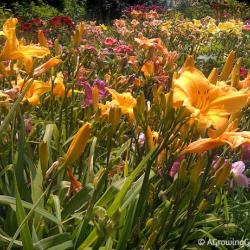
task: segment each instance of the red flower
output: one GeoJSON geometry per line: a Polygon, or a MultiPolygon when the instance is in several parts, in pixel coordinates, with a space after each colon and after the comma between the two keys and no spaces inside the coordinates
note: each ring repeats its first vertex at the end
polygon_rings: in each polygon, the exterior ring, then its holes
{"type": "Polygon", "coordinates": [[[117,43],[117,39],[110,37],[109,37],[105,39],[104,44],[104,45],[108,46],[112,46],[116,44],[117,43]]]}
{"type": "Polygon", "coordinates": [[[73,20],[66,16],[55,16],[55,17],[51,19],[49,23],[50,23],[51,26],[57,27],[61,27],[63,25],[67,25],[65,26],[72,27],[74,25],[73,20]]]}

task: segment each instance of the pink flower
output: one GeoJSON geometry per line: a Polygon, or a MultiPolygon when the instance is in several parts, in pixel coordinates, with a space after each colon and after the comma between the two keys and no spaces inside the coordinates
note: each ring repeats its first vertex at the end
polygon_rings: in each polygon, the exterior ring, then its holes
{"type": "Polygon", "coordinates": [[[98,88],[99,100],[101,100],[107,96],[108,94],[107,90],[106,89],[106,82],[103,81],[99,79],[95,79],[97,80],[94,80],[93,87],[88,83],[90,82],[85,81],[82,83],[85,90],[85,96],[83,104],[83,108],[85,108],[92,105],[93,103],[93,95],[92,90],[95,85],[98,88]]]}
{"type": "Polygon", "coordinates": [[[118,54],[129,54],[133,51],[133,47],[132,46],[124,45],[120,45],[114,49],[114,52],[118,54]]]}
{"type": "Polygon", "coordinates": [[[104,45],[108,46],[112,46],[116,44],[117,43],[117,39],[110,37],[109,37],[105,39],[104,44],[104,45]]]}
{"type": "Polygon", "coordinates": [[[245,165],[243,161],[237,161],[232,164],[231,172],[233,177],[232,184],[236,186],[242,187],[246,187],[247,188],[249,184],[249,180],[247,176],[244,174],[243,173],[245,170],[245,165]]]}
{"type": "Polygon", "coordinates": [[[17,87],[15,87],[8,90],[5,90],[4,93],[8,95],[9,95],[9,97],[13,100],[15,100],[17,98],[19,91],[17,87]]]}
{"type": "Polygon", "coordinates": [[[250,31],[250,24],[247,24],[243,25],[242,29],[246,31],[250,31]]]}
{"type": "Polygon", "coordinates": [[[245,77],[247,75],[248,71],[246,68],[242,67],[240,69],[240,77],[245,77]]]}
{"type": "Polygon", "coordinates": [[[31,132],[32,128],[32,120],[30,118],[26,117],[27,118],[24,118],[25,132],[26,136],[27,135],[31,132]]]}
{"type": "Polygon", "coordinates": [[[168,175],[172,177],[173,179],[174,177],[178,172],[182,161],[185,157],[183,154],[182,156],[181,156],[175,161],[174,162],[169,170],[168,175]]]}

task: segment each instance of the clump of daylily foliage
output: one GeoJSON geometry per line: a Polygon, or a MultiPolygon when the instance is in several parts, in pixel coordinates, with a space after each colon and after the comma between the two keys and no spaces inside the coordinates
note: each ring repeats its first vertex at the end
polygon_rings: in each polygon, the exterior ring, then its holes
{"type": "Polygon", "coordinates": [[[249,70],[250,28],[248,21],[237,19],[219,20],[209,17],[191,20],[170,11],[130,9],[123,18],[114,21],[112,26],[98,25],[94,22],[75,23],[70,17],[58,16],[47,22],[35,19],[19,24],[16,18],[6,20],[1,31],[0,76],[0,246],[6,249],[177,249],[202,249],[197,239],[230,239],[243,240],[249,238],[249,187],[250,133],[250,74],[249,70]]]}

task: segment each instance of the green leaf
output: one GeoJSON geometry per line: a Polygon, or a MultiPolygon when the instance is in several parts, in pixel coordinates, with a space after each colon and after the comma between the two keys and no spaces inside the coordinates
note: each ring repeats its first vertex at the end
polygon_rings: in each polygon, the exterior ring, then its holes
{"type": "MultiPolygon", "coordinates": [[[[129,177],[127,178],[118,194],[116,196],[113,202],[109,208],[107,209],[107,213],[109,217],[112,217],[119,208],[124,197],[135,179],[143,169],[146,164],[149,160],[155,151],[155,148],[153,148],[145,157],[133,171],[129,177]]],[[[85,249],[93,243],[98,237],[96,228],[94,228],[89,235],[85,241],[80,245],[79,250],[83,250],[85,249]]]]}
{"type": "Polygon", "coordinates": [[[223,202],[224,206],[224,213],[226,222],[229,222],[229,208],[226,194],[224,194],[223,202]]]}
{"type": "MultiPolygon", "coordinates": [[[[53,195],[52,196],[54,202],[56,217],[57,217],[60,222],[61,220],[61,214],[60,201],[58,197],[59,196],[53,195]]],[[[57,226],[59,227],[59,232],[62,233],[63,233],[63,230],[61,225],[57,226]]]]}
{"type": "Polygon", "coordinates": [[[120,237],[119,235],[119,240],[117,244],[116,250],[119,250],[126,249],[126,246],[130,235],[132,231],[132,227],[134,219],[134,217],[137,205],[138,199],[139,198],[134,198],[131,202],[127,210],[126,218],[125,219],[125,223],[123,227],[122,228],[120,237]]]}
{"type": "Polygon", "coordinates": [[[91,197],[93,192],[93,187],[90,185],[86,185],[83,189],[78,192],[71,200],[67,202],[62,211],[61,215],[63,220],[67,217],[73,213],[77,210],[81,208],[91,197]]]}
{"type": "Polygon", "coordinates": [[[93,182],[94,176],[94,171],[93,167],[94,157],[95,149],[97,141],[97,137],[94,137],[91,145],[90,150],[89,156],[87,161],[88,171],[88,175],[87,182],[93,182]]]}
{"type": "MultiPolygon", "coordinates": [[[[21,225],[26,216],[26,214],[23,206],[21,200],[20,195],[18,191],[18,187],[17,184],[16,179],[14,176],[14,181],[16,200],[16,215],[19,227],[21,225]]],[[[26,250],[31,250],[33,249],[31,233],[28,225],[28,221],[24,222],[24,223],[20,232],[21,237],[23,245],[23,249],[26,250]]],[[[7,249],[11,249],[12,246],[11,241],[7,249]]]]}
{"type": "MultiPolygon", "coordinates": [[[[37,213],[48,219],[56,224],[61,225],[61,222],[53,215],[48,212],[44,209],[42,209],[38,207],[37,207],[33,210],[37,213]]],[[[12,205],[16,205],[16,199],[13,197],[8,196],[0,195],[0,203],[3,204],[12,205]]],[[[21,200],[22,206],[27,209],[32,209],[33,205],[30,203],[21,200]]]]}
{"type": "Polygon", "coordinates": [[[57,234],[47,238],[41,240],[34,244],[34,248],[37,250],[42,250],[40,249],[47,250],[62,250],[66,249],[73,248],[73,243],[70,237],[70,234],[68,233],[63,233],[61,234],[57,234]]]}

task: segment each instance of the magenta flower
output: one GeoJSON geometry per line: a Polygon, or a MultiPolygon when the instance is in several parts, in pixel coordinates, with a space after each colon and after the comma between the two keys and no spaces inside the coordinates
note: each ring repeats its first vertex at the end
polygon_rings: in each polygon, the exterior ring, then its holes
{"type": "Polygon", "coordinates": [[[120,45],[114,49],[114,52],[118,54],[131,54],[129,53],[133,52],[133,47],[129,45],[130,46],[126,45],[120,45]]]}
{"type": "Polygon", "coordinates": [[[106,83],[103,81],[99,79],[95,79],[97,80],[94,80],[93,87],[91,86],[89,82],[85,81],[81,82],[81,85],[84,87],[85,91],[85,96],[84,100],[83,105],[84,108],[92,105],[93,103],[93,98],[92,89],[95,85],[98,88],[99,100],[101,100],[108,95],[108,93],[106,89],[106,83]]]}
{"type": "Polygon", "coordinates": [[[245,169],[245,165],[243,161],[237,161],[232,164],[231,172],[233,177],[232,184],[236,186],[243,187],[247,188],[249,184],[249,180],[247,176],[244,173],[245,169]]]}
{"type": "Polygon", "coordinates": [[[172,177],[172,178],[176,177],[174,176],[178,173],[182,160],[186,157],[183,155],[181,156],[175,161],[174,162],[171,167],[168,173],[168,175],[172,177]]]}
{"type": "Polygon", "coordinates": [[[247,75],[248,71],[246,68],[242,67],[240,69],[240,77],[245,77],[247,75]]]}

